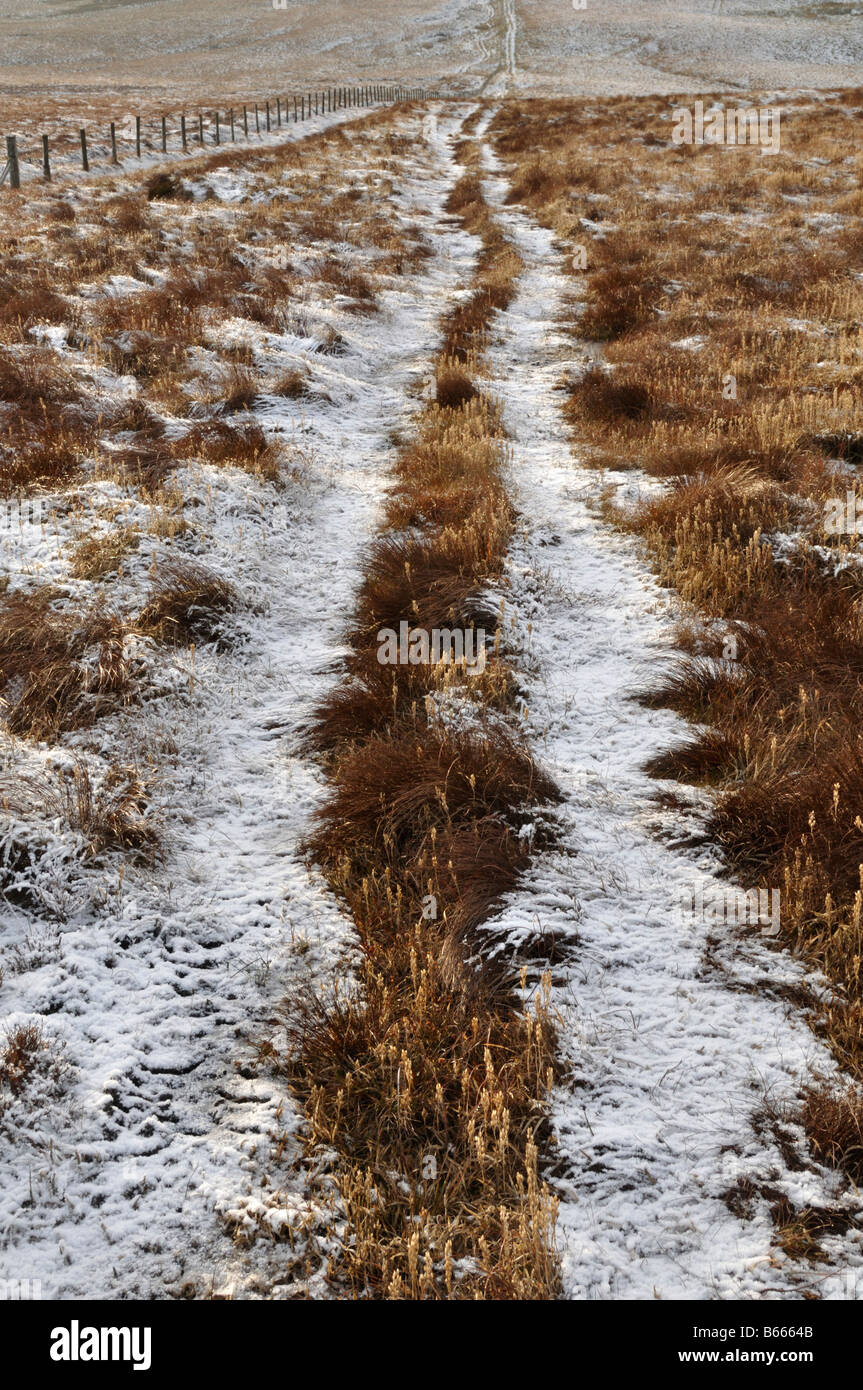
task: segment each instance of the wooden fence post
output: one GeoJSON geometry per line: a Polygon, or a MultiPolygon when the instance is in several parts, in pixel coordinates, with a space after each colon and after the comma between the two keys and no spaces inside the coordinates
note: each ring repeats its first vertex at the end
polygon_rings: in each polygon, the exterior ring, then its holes
{"type": "Polygon", "coordinates": [[[85,172],[89,171],[89,167],[87,149],[86,132],[82,127],[79,132],[80,136],[82,167],[85,172]]]}
{"type": "Polygon", "coordinates": [[[14,189],[20,189],[20,175],[19,162],[17,148],[17,136],[6,136],[6,148],[10,187],[14,189]]]}
{"type": "Polygon", "coordinates": [[[218,109],[214,114],[214,142],[217,146],[221,144],[220,123],[220,115],[218,109]]]}
{"type": "Polygon", "coordinates": [[[266,129],[268,133],[271,131],[271,126],[270,103],[268,99],[266,102],[266,129]]]}
{"type": "Polygon", "coordinates": [[[112,120],[110,124],[111,161],[112,165],[117,165],[119,162],[117,153],[116,130],[115,124],[112,120]]]}
{"type": "Polygon", "coordinates": [[[185,114],[182,114],[180,119],[181,121],[181,134],[182,150],[187,151],[187,138],[186,119],[185,114]]]}
{"type": "Polygon", "coordinates": [[[260,133],[259,111],[257,102],[255,104],[255,125],[256,133],[260,133]]]}
{"type": "Polygon", "coordinates": [[[294,122],[296,123],[298,119],[298,112],[297,99],[296,94],[293,99],[293,108],[294,122]]]}
{"type": "Polygon", "coordinates": [[[230,121],[231,143],[235,142],[235,132],[234,111],[232,107],[229,114],[230,116],[230,121]]]}
{"type": "Polygon", "coordinates": [[[276,101],[277,107],[277,127],[281,128],[282,123],[281,112],[281,100],[277,97],[276,101]]]}
{"type": "Polygon", "coordinates": [[[51,182],[51,172],[49,152],[49,139],[46,133],[41,136],[42,142],[42,154],[43,176],[46,182],[51,182]]]}
{"type": "Polygon", "coordinates": [[[305,95],[303,94],[301,98],[301,118],[304,122],[305,118],[305,95]]]}
{"type": "Polygon", "coordinates": [[[136,155],[139,159],[141,156],[141,117],[136,115],[135,120],[136,155]]]}
{"type": "Polygon", "coordinates": [[[167,152],[167,123],[165,115],[162,115],[161,120],[161,145],[163,154],[167,152]]]}

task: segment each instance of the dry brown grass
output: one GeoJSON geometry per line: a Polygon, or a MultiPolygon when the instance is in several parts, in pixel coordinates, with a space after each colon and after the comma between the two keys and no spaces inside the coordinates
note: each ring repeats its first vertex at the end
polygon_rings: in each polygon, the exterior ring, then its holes
{"type": "Polygon", "coordinates": [[[863,1181],[863,1099],[857,1086],[850,1085],[843,1089],[821,1085],[807,1089],[803,1102],[802,1121],[808,1138],[816,1154],[828,1165],[844,1169],[858,1185],[863,1181]]]}
{"type": "Polygon", "coordinates": [[[295,368],[287,370],[268,383],[266,388],[269,393],[287,399],[311,399],[317,394],[310,385],[308,374],[304,369],[295,368]]]}
{"type": "Polygon", "coordinates": [[[41,588],[26,594],[11,594],[0,600],[0,712],[10,733],[38,739],[54,739],[62,731],[86,726],[131,697],[132,682],[124,647],[125,627],[117,617],[106,611],[79,612],[60,605],[51,588],[41,588]]]}
{"type": "MultiPolygon", "coordinates": [[[[511,163],[514,200],[524,202],[571,249],[585,245],[587,270],[576,272],[569,321],[574,335],[604,341],[604,362],[570,383],[567,412],[575,438],[598,462],[639,468],[668,482],[665,490],[624,511],[606,507],[607,516],[643,536],[658,573],[698,614],[727,624],[738,645],[734,661],[720,661],[704,642],[651,700],[670,704],[703,726],[687,746],[659,753],[650,766],[657,775],[710,783],[716,790],[711,828],[733,871],[781,889],[785,940],[827,974],[835,989],[813,1015],[843,1066],[863,1077],[863,994],[860,977],[863,864],[863,776],[859,748],[863,654],[860,620],[863,591],[852,538],[824,534],[824,503],[854,485],[836,473],[836,457],[852,460],[863,428],[860,251],[854,219],[858,189],[842,101],[794,102],[794,139],[769,165],[752,148],[674,148],[668,140],[667,99],[617,99],[602,111],[590,101],[561,108],[541,102],[504,107],[495,125],[498,150],[511,163]]],[[[859,1140],[850,1105],[813,1093],[807,1104],[807,1128],[817,1153],[859,1175],[859,1140]]]]}
{"type": "Polygon", "coordinates": [[[161,170],[151,176],[146,185],[146,196],[148,200],[190,201],[193,195],[190,190],[182,184],[182,180],[171,170],[161,170]]]}
{"type": "Polygon", "coordinates": [[[484,349],[489,328],[495,313],[506,309],[514,296],[516,282],[522,267],[519,255],[500,230],[483,198],[480,178],[474,173],[467,173],[455,186],[445,205],[448,212],[459,217],[466,229],[481,239],[482,245],[473,284],[468,294],[451,309],[444,319],[445,346],[444,361],[449,365],[468,362],[484,349]]]}
{"type": "Polygon", "coordinates": [[[269,442],[261,426],[257,424],[231,425],[224,422],[211,420],[193,425],[189,431],[169,447],[173,459],[185,461],[195,459],[211,464],[236,467],[275,483],[281,481],[283,469],[282,452],[278,444],[269,442]]]}
{"type": "Polygon", "coordinates": [[[35,816],[49,816],[67,824],[82,835],[88,855],[98,856],[107,850],[120,850],[141,861],[151,862],[160,846],[160,832],[150,807],[150,783],[134,766],[111,765],[94,786],[89,769],[84,761],[76,759],[74,763],[58,772],[56,777],[0,777],[0,809],[4,816],[23,822],[35,816]]]}
{"type": "Polygon", "coordinates": [[[8,494],[42,487],[62,485],[78,473],[83,461],[94,446],[98,430],[98,409],[55,352],[43,348],[0,349],[0,492],[8,494]]]}
{"type": "Polygon", "coordinates": [[[480,585],[493,569],[489,562],[489,548],[485,538],[471,527],[450,528],[437,539],[386,535],[375,543],[369,554],[358,599],[359,634],[366,641],[382,627],[396,628],[403,619],[427,630],[484,623],[494,625],[495,612],[482,597],[480,585]]]}
{"type": "Polygon", "coordinates": [[[73,316],[72,306],[57,290],[51,275],[44,267],[20,257],[3,258],[5,274],[0,279],[0,341],[28,341],[30,330],[40,324],[55,324],[68,323],[73,316]]]}
{"type": "Polygon", "coordinates": [[[334,260],[328,259],[315,269],[314,274],[318,282],[332,287],[337,294],[345,298],[348,302],[343,306],[352,313],[365,314],[374,312],[378,307],[376,293],[369,276],[358,269],[334,260]]]}
{"type": "Polygon", "coordinates": [[[48,1048],[40,1023],[16,1025],[6,1029],[0,1049],[0,1104],[5,1090],[13,1096],[19,1096],[36,1071],[41,1054],[48,1048]]]}
{"type": "Polygon", "coordinates": [[[452,409],[460,407],[475,399],[478,394],[478,390],[470,376],[461,363],[444,359],[438,366],[436,373],[436,400],[438,405],[452,409]]]}
{"type": "Polygon", "coordinates": [[[217,400],[222,411],[226,413],[233,413],[252,410],[260,398],[261,387],[257,375],[247,367],[235,364],[229,367],[218,389],[217,400]]]}
{"type": "Polygon", "coordinates": [[[333,773],[335,790],[311,846],[352,913],[362,945],[360,992],[307,1003],[290,1018],[285,1070],[310,1113],[313,1144],[334,1144],[351,1159],[339,1185],[349,1225],[336,1271],[360,1295],[419,1298],[542,1298],[552,1295],[556,1285],[553,1239],[554,1203],[538,1180],[538,1147],[545,1142],[544,1100],[556,1071],[551,1020],[541,993],[533,1016],[522,1009],[510,972],[515,961],[484,956],[478,928],[513,884],[530,857],[516,831],[529,807],[555,796],[554,788],[518,743],[502,732],[460,735],[428,723],[422,730],[372,736],[340,758],[333,773]],[[476,1272],[456,1277],[452,1263],[469,1257],[476,1272]]]}
{"type": "Polygon", "coordinates": [[[238,606],[238,595],[235,587],[200,563],[187,559],[162,560],[157,570],[148,600],[135,622],[136,629],[158,640],[172,644],[187,644],[213,641],[223,643],[227,640],[225,617],[238,606]]]}
{"type": "Polygon", "coordinates": [[[151,861],[160,843],[160,833],[150,809],[150,791],[148,783],[135,766],[112,766],[102,779],[98,790],[94,789],[86,765],[79,763],[62,782],[67,818],[85,835],[90,852],[97,855],[108,849],[117,849],[133,853],[135,858],[151,861]]]}
{"type": "Polygon", "coordinates": [[[357,1297],[534,1299],[552,1297],[557,1289],[553,1199],[539,1178],[540,1156],[549,1138],[544,1106],[557,1066],[545,981],[531,1012],[515,984],[513,952],[490,952],[482,927],[531,858],[520,832],[530,809],[554,799],[556,792],[515,733],[491,720],[472,732],[447,729],[427,696],[472,695],[479,708],[505,709],[513,674],[496,655],[474,682],[452,667],[378,665],[376,651],[379,627],[449,628],[479,621],[496,624],[483,590],[500,577],[513,515],[501,480],[506,447],[496,407],[473,385],[482,364],[477,355],[498,306],[510,302],[520,264],[493,224],[476,179],[466,174],[450,200],[449,209],[482,235],[483,248],[471,297],[444,319],[445,345],[436,368],[437,399],[421,413],[412,439],[399,451],[386,531],[369,550],[350,639],[348,678],[317,712],[309,742],[326,754],[332,792],[308,847],[351,912],[359,938],[359,978],[349,991],[307,1000],[290,1011],[284,1048],[269,1055],[307,1107],[310,1148],[337,1151],[338,1217],[346,1223],[329,1273],[357,1297]]]}
{"type": "Polygon", "coordinates": [[[125,557],[137,548],[140,542],[140,534],[134,526],[123,526],[105,534],[86,537],[76,545],[71,557],[70,572],[73,577],[93,580],[115,572],[121,567],[125,557]]]}

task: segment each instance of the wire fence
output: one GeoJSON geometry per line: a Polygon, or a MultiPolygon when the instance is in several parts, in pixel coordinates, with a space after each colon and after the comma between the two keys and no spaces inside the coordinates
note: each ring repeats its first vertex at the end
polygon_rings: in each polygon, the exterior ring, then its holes
{"type": "Polygon", "coordinates": [[[154,118],[127,112],[122,121],[111,121],[107,128],[79,126],[70,153],[69,142],[55,134],[53,150],[49,133],[40,134],[36,155],[24,151],[19,134],[5,136],[6,161],[0,177],[0,188],[20,189],[23,182],[51,182],[57,173],[88,172],[95,166],[121,166],[121,152],[132,148],[136,159],[193,153],[247,140],[260,139],[283,128],[338,111],[433,99],[438,93],[388,84],[372,84],[361,86],[335,86],[276,97],[225,109],[217,106],[175,116],[164,114],[154,118]]]}

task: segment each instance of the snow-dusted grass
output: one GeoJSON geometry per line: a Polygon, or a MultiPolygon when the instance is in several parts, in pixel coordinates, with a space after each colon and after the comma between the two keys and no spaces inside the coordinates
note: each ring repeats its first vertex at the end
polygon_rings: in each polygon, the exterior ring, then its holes
{"type": "MultiPolygon", "coordinates": [[[[240,1296],[278,1295],[315,1274],[320,1262],[291,1264],[289,1246],[245,1248],[258,1233],[316,1224],[318,1203],[307,1196],[308,1174],[293,1175],[298,1117],[281,1084],[250,1067],[279,999],[339,970],[348,924],[297,849],[321,794],[320,773],[298,750],[302,731],[332,679],[363,543],[375,523],[392,430],[429,374],[438,302],[452,285],[465,239],[456,229],[431,253],[381,271],[379,249],[316,241],[312,254],[288,219],[268,241],[293,260],[275,308],[287,321],[269,326],[236,314],[217,323],[205,308],[199,324],[223,352],[240,343],[263,374],[302,370],[321,392],[313,397],[268,394],[231,420],[256,429],[281,458],[278,474],[232,466],[230,447],[214,462],[176,446],[188,427],[187,360],[176,361],[174,411],[166,411],[148,373],[116,375],[48,328],[64,366],[89,388],[119,427],[111,443],[138,454],[141,468],[96,466],[86,454],[77,459],[72,487],[40,494],[44,525],[13,514],[3,537],[10,599],[49,585],[52,612],[117,611],[127,626],[123,652],[133,686],[128,701],[47,742],[6,737],[3,760],[8,799],[0,857],[4,894],[2,1010],[9,1028],[40,1026],[43,1042],[22,1086],[2,1090],[3,1266],[41,1279],[45,1296],[166,1296],[231,1288],[240,1296]],[[138,778],[137,812],[158,831],[160,857],[151,861],[100,846],[67,810],[83,774],[95,799],[110,797],[114,767],[138,778]],[[237,594],[215,632],[171,632],[138,619],[178,566],[206,571],[237,594]],[[364,257],[375,282],[376,313],[352,313],[351,300],[315,277],[321,258],[352,272],[364,257]]],[[[436,230],[451,174],[408,120],[400,159],[391,156],[385,123],[336,147],[341,189],[366,186],[381,159],[389,192],[359,203],[349,234],[388,197],[388,236],[407,250],[436,230]]],[[[207,205],[159,205],[161,276],[198,234],[205,254],[220,221],[229,229],[267,197],[303,198],[301,180],[325,173],[327,149],[305,151],[308,174],[274,160],[268,181],[242,167],[210,175],[220,194],[207,205]]],[[[142,280],[141,252],[117,239],[118,258],[142,280]]],[[[191,337],[188,354],[212,371],[218,354],[191,337]]],[[[99,217],[98,207],[80,203],[79,216],[99,217]]]]}
{"type": "MultiPolygon", "coordinates": [[[[841,1232],[858,1209],[853,1190],[822,1161],[858,1172],[860,1093],[845,1086],[828,1052],[781,1019],[785,1000],[808,1004],[842,1065],[859,1074],[856,979],[859,936],[855,763],[856,637],[847,620],[853,597],[806,557],[807,532],[824,541],[815,506],[835,465],[820,458],[812,432],[841,413],[844,439],[859,430],[859,397],[836,383],[855,373],[854,329],[844,321],[861,285],[847,223],[836,222],[837,243],[809,244],[805,219],[791,216],[776,251],[777,218],[752,232],[733,204],[748,177],[745,152],[726,150],[703,162],[658,150],[662,197],[646,197],[645,153],[623,142],[600,164],[578,138],[580,113],[565,127],[556,108],[537,112],[534,126],[503,117],[501,148],[518,162],[513,189],[498,196],[534,206],[551,230],[538,232],[513,211],[522,250],[534,238],[536,263],[533,299],[525,301],[521,362],[557,350],[551,385],[569,384],[538,433],[535,373],[503,414],[512,435],[539,444],[564,411],[575,438],[600,446],[607,466],[576,495],[542,464],[540,499],[527,492],[526,517],[581,510],[580,534],[567,551],[566,529],[555,523],[551,562],[556,597],[564,581],[584,594],[571,621],[542,664],[550,679],[570,662],[573,716],[582,748],[595,744],[603,767],[602,790],[573,789],[574,833],[590,849],[601,901],[567,914],[551,896],[545,930],[576,936],[583,967],[573,997],[596,1015],[596,1032],[580,1039],[596,1066],[578,1064],[590,1089],[580,1116],[567,1104],[562,1126],[590,1159],[591,1214],[604,1243],[593,1243],[581,1184],[575,1180],[561,1226],[577,1232],[566,1264],[573,1289],[601,1294],[659,1287],[689,1296],[747,1288],[758,1223],[769,1213],[778,1249],[819,1256],[818,1230],[841,1232]],[[651,822],[665,836],[720,840],[741,883],[781,888],[784,938],[830,977],[803,974],[720,920],[694,918],[682,908],[687,892],[721,867],[715,851],[701,850],[700,863],[670,852],[646,833],[651,822]],[[596,522],[596,503],[604,495],[604,514],[648,534],[665,580],[718,625],[697,631],[691,607],[662,615],[659,591],[631,569],[634,556],[596,522]],[[723,232],[700,232],[698,249],[683,234],[683,208],[708,190],[723,232]],[[793,515],[799,527],[797,560],[778,564],[760,533],[793,515]],[[586,238],[579,212],[600,207],[587,276],[571,280],[571,247],[586,238]],[[643,767],[688,781],[727,780],[714,809],[706,795],[646,782],[643,767]],[[786,331],[785,299],[824,317],[813,345],[786,331]],[[716,284],[738,273],[745,300],[756,254],[763,275],[742,307],[717,300],[716,284]],[[670,364],[665,349],[697,321],[705,345],[670,364]],[[680,752],[688,730],[659,707],[668,705],[711,726],[680,752]],[[795,235],[813,278],[784,277],[795,235]],[[722,404],[720,376],[726,367],[737,375],[739,404],[722,404]],[[718,1202],[757,1218],[744,1240],[718,1202]],[[638,464],[661,476],[675,475],[671,492],[642,485],[638,464]],[[657,1238],[651,1247],[634,1230],[652,1204],[657,1238]],[[677,1164],[678,1158],[703,1186],[703,1217],[677,1164]],[[699,657],[682,676],[673,643],[683,639],[699,657]],[[595,341],[564,347],[578,333],[609,340],[603,368],[595,341]],[[630,1085],[620,1059],[628,1049],[645,1081],[630,1085]],[[735,1013],[762,1008],[774,1021],[730,1022],[735,1013]],[[590,610],[605,614],[591,660],[590,610]],[[635,1155],[642,1155],[649,1182],[630,1185],[635,1155]],[[641,1262],[626,1268],[612,1253],[628,1244],[641,1262]],[[712,389],[713,416],[691,406],[712,389]],[[731,620],[738,650],[721,659],[731,620]],[[703,1238],[708,1229],[716,1248],[708,1260],[703,1238]],[[672,1208],[685,1223],[673,1240],[672,1208]],[[536,160],[545,140],[554,154],[536,160]],[[833,760],[837,738],[847,753],[833,760]]],[[[807,161],[794,154],[768,178],[764,197],[784,199],[795,178],[848,208],[853,164],[841,143],[844,113],[805,114],[796,127],[807,161]]],[[[763,1290],[812,1287],[810,1270],[767,1266],[763,1290]]],[[[554,604],[541,621],[531,594],[535,654],[558,628],[554,604]]],[[[832,1257],[856,1263],[855,1237],[839,1243],[826,1237],[832,1257]]],[[[626,111],[651,129],[657,102],[626,111]]],[[[560,758],[577,767],[585,760],[563,736],[560,758]]],[[[552,730],[560,697],[546,703],[552,730]]]]}
{"type": "MultiPolygon", "coordinates": [[[[310,1157],[336,1150],[333,1172],[339,1202],[338,1249],[330,1270],[356,1296],[431,1299],[552,1297],[559,1287],[554,1247],[554,1200],[538,1174],[546,1095],[555,1075],[554,1028],[540,997],[529,1013],[523,1008],[513,962],[482,955],[480,928],[529,861],[534,818],[557,794],[534,760],[510,711],[513,675],[500,652],[480,678],[453,664],[378,664],[380,629],[417,633],[496,623],[483,617],[488,586],[500,578],[513,512],[500,481],[507,451],[496,406],[483,389],[483,352],[496,315],[514,296],[521,262],[490,215],[475,173],[464,172],[445,204],[476,241],[477,257],[457,299],[444,314],[433,395],[397,456],[386,529],[368,552],[354,617],[346,680],[320,708],[310,739],[325,754],[332,788],[309,846],[354,918],[359,944],[356,988],[332,990],[289,1007],[286,1042],[276,1060],[307,1107],[310,1157]]],[[[479,148],[462,140],[456,145],[460,161],[475,165],[479,148]]]]}
{"type": "MultiPolygon", "coordinates": [[[[0,322],[0,469],[10,506],[1,512],[0,673],[5,727],[0,772],[0,1244],[3,1268],[57,1296],[549,1297],[750,1297],[841,1296],[840,1270],[860,1264],[857,1197],[835,1164],[856,1175],[857,1093],[841,1087],[835,1058],[806,1028],[800,1000],[837,1013],[835,987],[766,937],[684,914],[685,897],[729,883],[709,832],[709,792],[650,780],[687,728],[657,697],[681,642],[710,640],[652,576],[610,496],[662,538],[675,505],[726,520],[808,525],[784,475],[690,479],[673,494],[632,467],[592,472],[570,454],[571,431],[583,429],[595,448],[661,459],[650,389],[677,387],[697,415],[697,367],[713,323],[677,309],[685,263],[639,277],[609,258],[585,320],[555,236],[511,204],[527,199],[562,237],[608,234],[615,188],[597,161],[569,163],[557,186],[530,155],[510,186],[488,146],[489,108],[388,115],[255,160],[199,162],[153,199],[128,175],[7,214],[18,298],[0,322]],[[493,643],[485,671],[379,664],[377,632],[405,620],[415,627],[486,625],[493,643]],[[669,345],[683,365],[640,379],[656,343],[641,318],[650,293],[667,294],[669,345]],[[611,333],[605,361],[579,331],[611,333]],[[619,392],[627,341],[639,347],[619,392]],[[589,202],[573,211],[570,175],[589,202]]],[[[697,527],[663,551],[665,580],[719,573],[697,527]]],[[[855,919],[838,904],[822,921],[838,960],[855,919]]],[[[809,301],[795,307],[819,353],[827,341],[809,301]]],[[[767,563],[750,533],[740,541],[758,583],[767,563]]],[[[793,170],[780,168],[769,197],[795,199],[793,170]]],[[[700,188],[697,220],[710,252],[709,190],[700,188]]],[[[850,378],[853,335],[834,335],[850,378]]],[[[707,608],[722,639],[730,613],[707,608]]],[[[729,672],[714,655],[703,680],[729,672]]]]}

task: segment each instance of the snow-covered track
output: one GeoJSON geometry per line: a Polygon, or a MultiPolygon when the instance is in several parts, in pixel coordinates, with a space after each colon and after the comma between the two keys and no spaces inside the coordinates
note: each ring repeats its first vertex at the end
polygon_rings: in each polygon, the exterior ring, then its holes
{"type": "Polygon", "coordinates": [[[561,378],[588,363],[559,322],[571,284],[551,234],[504,200],[509,188],[488,148],[486,195],[526,264],[516,301],[498,320],[490,389],[501,399],[513,450],[511,486],[524,529],[511,557],[509,594],[527,665],[528,733],[535,751],[566,794],[558,820],[559,847],[537,859],[493,928],[497,937],[552,945],[556,1002],[570,1079],[558,1090],[553,1117],[558,1147],[555,1170],[562,1198],[559,1233],[565,1294],[580,1299],[847,1297],[847,1276],[863,1263],[860,1234],[855,1228],[822,1241],[833,1264],[817,1266],[787,1258],[771,1242],[770,1202],[787,1196],[793,1208],[828,1209],[854,1219],[858,1201],[844,1179],[812,1162],[801,1130],[785,1119],[800,1090],[814,1075],[835,1076],[835,1064],[788,1001],[798,995],[803,969],[753,930],[732,934],[684,912],[692,891],[727,887],[714,851],[684,848],[679,810],[664,816],[643,764],[686,734],[684,722],[669,711],[647,709],[636,696],[656,684],[673,658],[673,604],[642,562],[635,542],[599,518],[596,498],[603,486],[633,487],[633,474],[594,473],[574,460],[562,412],[561,378]]]}

